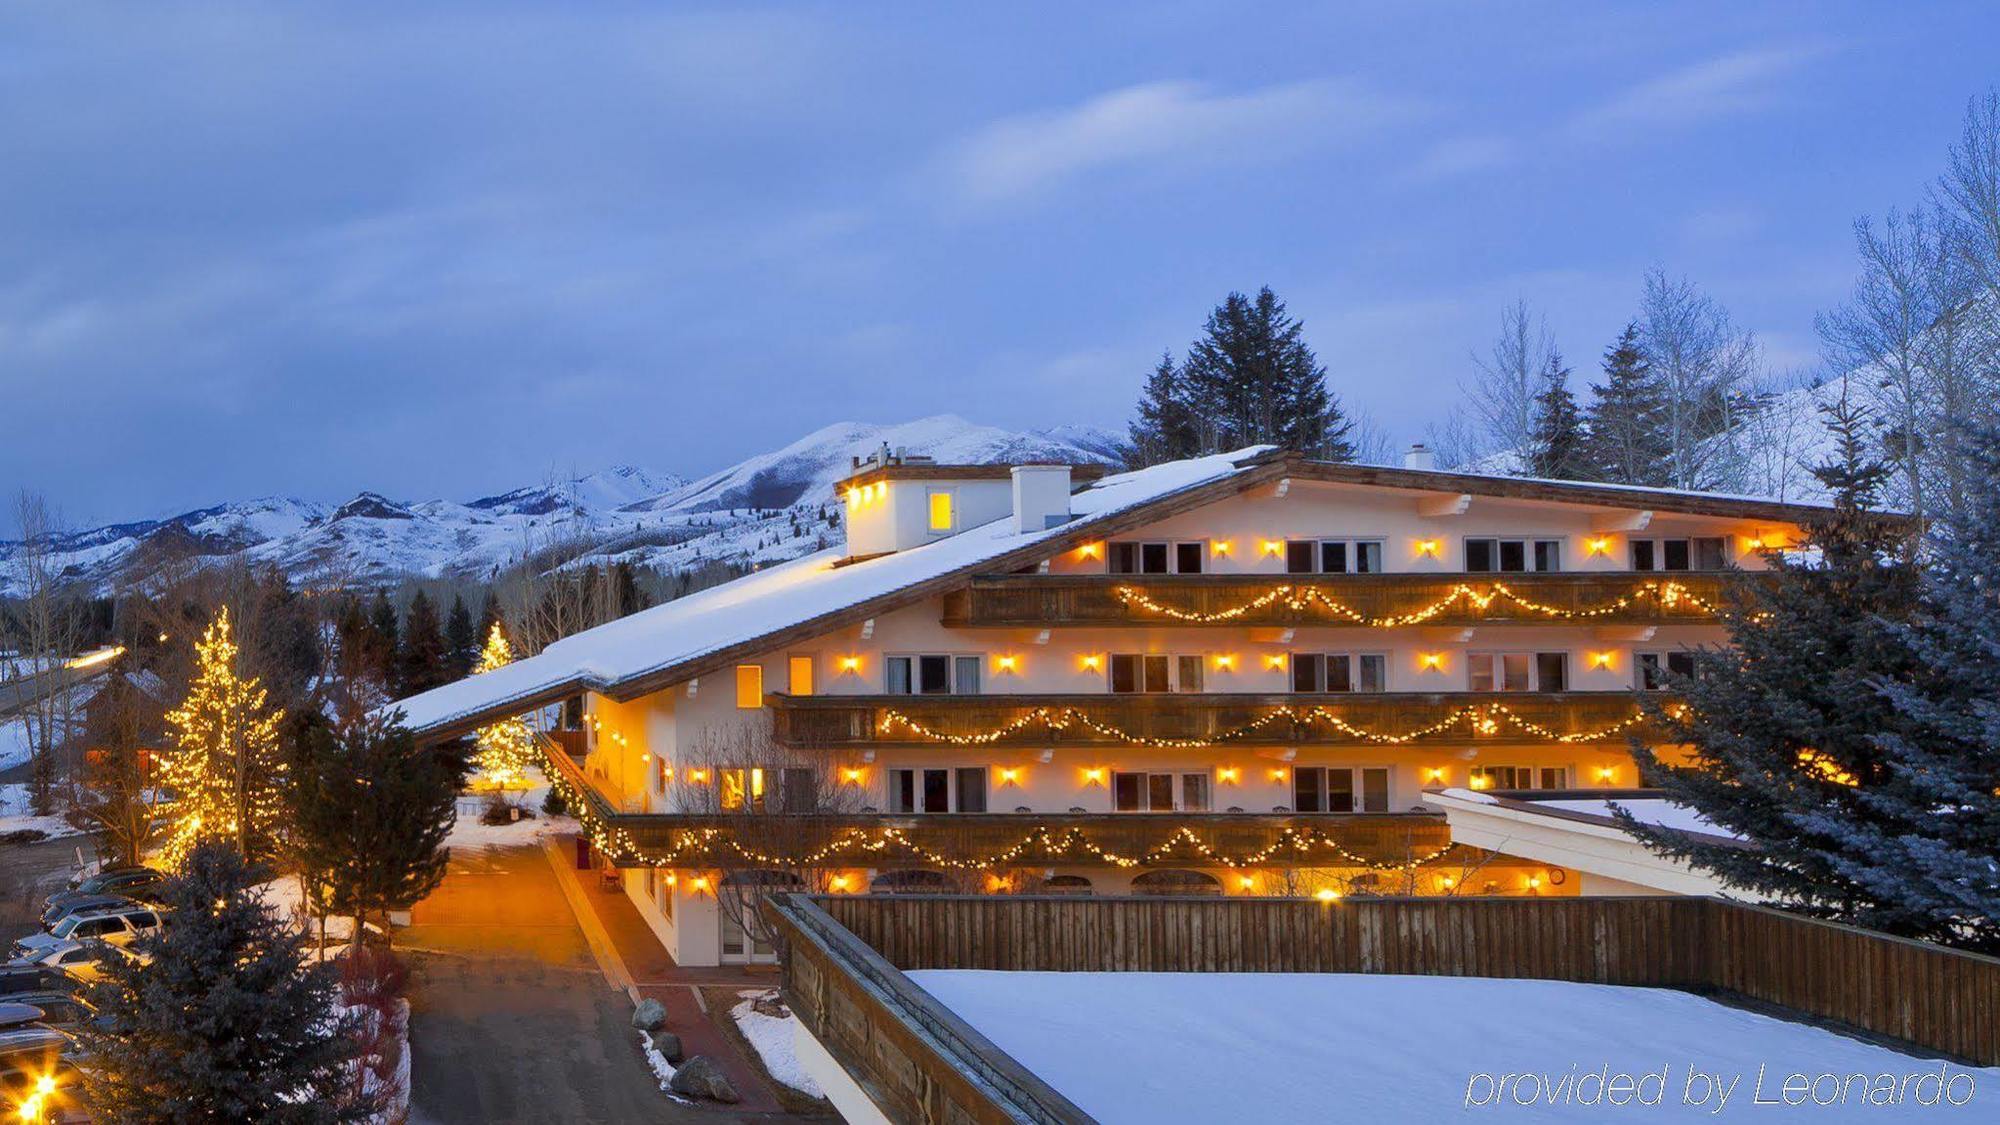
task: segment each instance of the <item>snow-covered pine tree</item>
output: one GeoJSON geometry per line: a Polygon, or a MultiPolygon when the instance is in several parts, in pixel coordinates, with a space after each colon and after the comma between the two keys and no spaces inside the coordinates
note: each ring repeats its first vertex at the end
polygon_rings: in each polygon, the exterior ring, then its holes
{"type": "Polygon", "coordinates": [[[1326,384],[1325,371],[1303,339],[1303,326],[1267,286],[1253,299],[1232,291],[1208,316],[1202,337],[1193,344],[1182,370],[1182,379],[1203,453],[1267,442],[1333,461],[1353,461],[1356,451],[1349,439],[1353,425],[1326,384]]]}
{"type": "Polygon", "coordinates": [[[1534,426],[1526,466],[1531,476],[1556,479],[1587,479],[1583,458],[1585,435],[1577,403],[1568,386],[1569,372],[1559,353],[1552,351],[1543,373],[1543,385],[1534,402],[1534,426]]]}
{"type": "Polygon", "coordinates": [[[1641,348],[1637,323],[1627,324],[1617,341],[1608,348],[1601,363],[1606,382],[1592,385],[1594,399],[1587,411],[1583,457],[1591,479],[1620,484],[1659,486],[1667,484],[1667,444],[1661,435],[1660,415],[1665,399],[1641,348]]]}
{"type": "Polygon", "coordinates": [[[1902,720],[1876,738],[1887,756],[1882,778],[1858,792],[1857,798],[1884,818],[1851,824],[1824,823],[1821,830],[1847,832],[1855,842],[1836,859],[1842,875],[1928,920],[1926,937],[1989,952],[2000,952],[2000,697],[2000,428],[1962,426],[1954,442],[1962,458],[1963,503],[1949,508],[1933,531],[1933,553],[1925,572],[1921,611],[1900,633],[1916,655],[1910,677],[1879,677],[1875,685],[1902,720]]]}
{"type": "Polygon", "coordinates": [[[1880,838],[1917,830],[1909,808],[1886,807],[1869,799],[1892,773],[1883,735],[1912,733],[1916,726],[1876,687],[1882,680],[1907,681],[1917,672],[1915,657],[1896,629],[1915,612],[1918,576],[1899,558],[1907,524],[1871,510],[1888,470],[1868,456],[1867,417],[1843,398],[1828,408],[1828,424],[1838,442],[1836,459],[1814,471],[1833,497],[1833,509],[1809,523],[1796,552],[1771,556],[1769,581],[1743,581],[1732,591],[1720,615],[1732,642],[1729,648],[1695,650],[1693,676],[1667,678],[1687,709],[1649,698],[1645,705],[1663,731],[1662,744],[1688,746],[1685,760],[1636,741],[1632,748],[1645,781],[1751,846],[1716,843],[1619,814],[1623,825],[1653,850],[1714,873],[1732,887],[1772,897],[1788,908],[1909,936],[1940,937],[1933,917],[1851,874],[1880,838]]]}
{"type": "Polygon", "coordinates": [[[352,1041],[333,1013],[337,985],[331,964],[307,964],[301,939],[253,887],[248,863],[228,844],[208,840],[189,853],[182,875],[167,885],[172,924],[138,946],[150,962],[114,957],[105,962],[107,977],[91,989],[90,998],[102,1015],[76,1029],[86,1059],[82,1071],[93,1119],[107,1125],[263,1122],[317,1125],[366,1120],[378,1108],[353,1096],[352,1041]]]}
{"type": "Polygon", "coordinates": [[[1129,443],[1124,455],[1129,467],[1139,468],[1192,456],[1199,452],[1199,439],[1188,400],[1182,369],[1174,363],[1171,353],[1164,350],[1159,362],[1145,383],[1134,419],[1128,429],[1129,443]]]}

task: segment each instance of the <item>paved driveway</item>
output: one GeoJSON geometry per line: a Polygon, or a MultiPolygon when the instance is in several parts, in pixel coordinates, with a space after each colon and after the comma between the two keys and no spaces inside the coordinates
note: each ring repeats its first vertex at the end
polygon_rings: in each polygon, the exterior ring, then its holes
{"type": "Polygon", "coordinates": [[[609,988],[540,849],[520,847],[458,856],[439,891],[414,911],[412,926],[396,935],[399,944],[415,951],[412,1029],[414,1122],[418,1125],[599,1122],[724,1122],[738,1119],[726,1112],[677,1104],[659,1091],[629,1026],[630,1004],[624,993],[609,988]]]}

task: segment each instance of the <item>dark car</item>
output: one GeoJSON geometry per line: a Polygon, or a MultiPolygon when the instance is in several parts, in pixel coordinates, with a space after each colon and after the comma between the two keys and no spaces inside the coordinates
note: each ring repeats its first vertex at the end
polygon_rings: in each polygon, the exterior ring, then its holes
{"type": "Polygon", "coordinates": [[[39,965],[0,965],[0,1000],[22,992],[69,992],[77,986],[77,982],[59,967],[39,965]]]}
{"type": "Polygon", "coordinates": [[[62,990],[46,990],[13,994],[5,997],[0,1006],[0,1011],[15,1006],[27,1007],[39,1013],[29,1020],[23,1021],[61,1029],[72,1028],[97,1018],[97,1009],[81,998],[62,990]]]}
{"type": "Polygon", "coordinates": [[[123,895],[103,894],[64,893],[50,898],[40,916],[40,921],[45,929],[54,925],[67,915],[81,911],[135,903],[135,900],[123,895]]]}
{"type": "Polygon", "coordinates": [[[103,870],[84,878],[73,880],[69,891],[51,897],[51,902],[65,894],[114,894],[143,899],[153,895],[167,879],[165,873],[146,867],[121,866],[103,870]]]}

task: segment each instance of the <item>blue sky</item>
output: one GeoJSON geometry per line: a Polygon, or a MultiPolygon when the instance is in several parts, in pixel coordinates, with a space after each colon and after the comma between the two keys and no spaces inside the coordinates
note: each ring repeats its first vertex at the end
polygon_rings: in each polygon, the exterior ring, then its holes
{"type": "Polygon", "coordinates": [[[1999,81],[2000,10],[1989,4],[1378,5],[1305,9],[1198,4],[675,6],[475,4],[126,7],[0,3],[0,416],[0,487],[44,490],[77,523],[149,515],[250,495],[468,497],[566,470],[625,463],[702,471],[840,419],[894,421],[948,410],[991,425],[1123,424],[1140,380],[1163,346],[1179,352],[1223,293],[1269,283],[1292,305],[1345,400],[1406,442],[1446,409],[1506,303],[1522,297],[1546,313],[1566,354],[1585,368],[1629,316],[1648,265],[1691,276],[1761,336],[1773,367],[1813,363],[1812,316],[1848,291],[1852,219],[1921,198],[1972,95],[1999,81]]]}

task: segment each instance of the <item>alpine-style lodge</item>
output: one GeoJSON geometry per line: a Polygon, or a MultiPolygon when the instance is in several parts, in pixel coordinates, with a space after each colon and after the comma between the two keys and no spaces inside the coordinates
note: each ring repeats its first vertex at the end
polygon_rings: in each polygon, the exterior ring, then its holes
{"type": "Polygon", "coordinates": [[[1615,861],[1592,865],[1592,834],[1614,844],[1603,801],[1640,783],[1627,747],[1676,703],[1664,689],[1695,647],[1725,641],[1715,614],[1731,582],[1753,581],[1771,553],[1796,542],[1811,506],[1699,493],[1439,472],[1417,446],[1399,468],[1336,464],[1262,447],[1108,476],[1095,465],[945,465],[882,450],[840,483],[845,543],[569,637],[524,660],[401,701],[406,720],[426,741],[458,737],[512,715],[540,716],[550,781],[580,821],[593,858],[616,876],[681,965],[766,958],[744,887],[875,893],[1559,896],[1660,890],[1615,861]],[[1476,842],[1455,835],[1445,807],[1486,816],[1476,842]]]}

